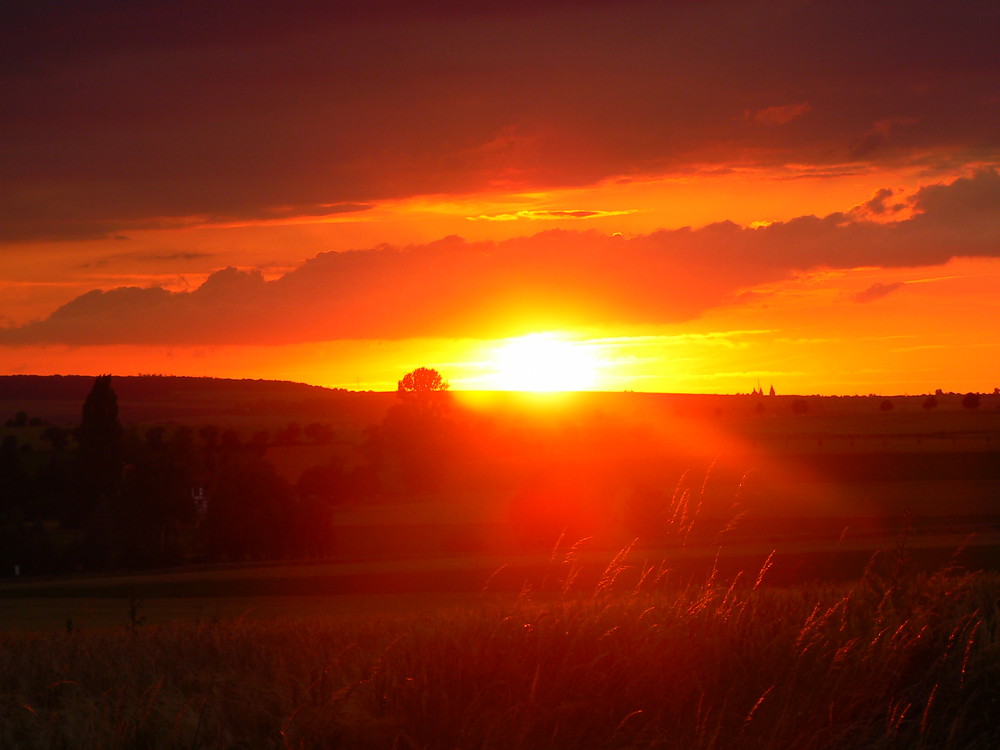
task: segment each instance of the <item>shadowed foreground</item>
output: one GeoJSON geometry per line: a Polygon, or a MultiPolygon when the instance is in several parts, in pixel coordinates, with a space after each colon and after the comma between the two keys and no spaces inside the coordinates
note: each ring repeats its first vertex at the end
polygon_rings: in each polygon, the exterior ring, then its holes
{"type": "Polygon", "coordinates": [[[1000,575],[945,572],[930,575],[908,572],[903,555],[875,555],[860,582],[841,587],[766,588],[767,567],[728,579],[709,573],[705,584],[681,586],[650,571],[638,585],[615,585],[622,567],[614,562],[589,596],[514,601],[391,619],[345,621],[315,618],[294,622],[218,622],[151,627],[136,618],[128,629],[0,637],[0,746],[11,748],[97,747],[116,748],[653,748],[765,747],[770,748],[992,748],[1000,744],[1000,575]]]}

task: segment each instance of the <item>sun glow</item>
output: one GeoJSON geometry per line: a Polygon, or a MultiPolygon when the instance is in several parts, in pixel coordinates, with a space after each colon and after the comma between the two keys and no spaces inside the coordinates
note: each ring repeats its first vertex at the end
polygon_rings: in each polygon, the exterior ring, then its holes
{"type": "Polygon", "coordinates": [[[599,363],[597,356],[586,344],[567,340],[551,333],[541,333],[528,335],[508,340],[495,350],[493,357],[494,373],[488,380],[488,387],[499,390],[543,392],[580,391],[592,389],[597,379],[599,363]]]}

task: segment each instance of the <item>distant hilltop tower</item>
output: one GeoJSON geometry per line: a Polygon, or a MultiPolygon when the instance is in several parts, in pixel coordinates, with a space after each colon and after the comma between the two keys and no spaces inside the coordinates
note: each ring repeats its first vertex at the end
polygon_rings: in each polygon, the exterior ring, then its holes
{"type": "Polygon", "coordinates": [[[773,384],[770,386],[769,395],[771,396],[775,396],[776,394],[773,384]]]}

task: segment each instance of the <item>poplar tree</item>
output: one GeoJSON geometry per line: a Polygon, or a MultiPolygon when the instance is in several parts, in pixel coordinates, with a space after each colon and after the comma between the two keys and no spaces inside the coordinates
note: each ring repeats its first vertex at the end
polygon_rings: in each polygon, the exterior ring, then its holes
{"type": "Polygon", "coordinates": [[[120,485],[122,472],[122,427],[119,420],[117,397],[111,383],[111,375],[102,375],[97,377],[91,390],[84,403],[78,437],[80,478],[78,502],[71,519],[72,525],[79,526],[87,523],[99,505],[111,507],[120,485]]]}

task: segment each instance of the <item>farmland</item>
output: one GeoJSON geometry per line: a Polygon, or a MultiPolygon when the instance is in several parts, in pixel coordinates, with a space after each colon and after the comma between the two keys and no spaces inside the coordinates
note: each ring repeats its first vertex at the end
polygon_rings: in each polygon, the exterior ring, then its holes
{"type": "Polygon", "coordinates": [[[0,636],[0,740],[8,747],[98,746],[112,748],[338,747],[585,748],[715,747],[992,748],[1000,736],[996,715],[998,581],[995,574],[916,573],[899,549],[873,558],[853,584],[770,587],[768,562],[742,576],[713,572],[698,581],[673,578],[667,570],[648,569],[639,579],[623,580],[623,561],[613,561],[587,590],[568,586],[574,567],[569,565],[555,590],[461,602],[430,598],[408,612],[397,594],[394,606],[376,613],[304,611],[299,598],[281,598],[292,609],[281,616],[221,618],[203,611],[166,624],[148,623],[133,603],[122,625],[98,629],[0,636]]]}
{"type": "MultiPolygon", "coordinates": [[[[163,388],[122,398],[122,418],[131,434],[170,436],[209,424],[234,431],[276,487],[305,488],[301,477],[317,465],[372,471],[363,491],[326,502],[322,555],[292,547],[275,557],[212,553],[195,522],[180,530],[173,565],[154,568],[114,564],[0,579],[0,744],[12,747],[395,747],[990,747],[996,745],[997,571],[1000,558],[1000,400],[987,395],[976,410],[964,409],[959,395],[941,397],[932,411],[917,397],[885,399],[594,394],[548,399],[498,394],[460,395],[440,428],[447,439],[439,472],[406,473],[407,442],[383,442],[380,455],[369,442],[392,426],[393,395],[272,391],[256,382],[191,394],[163,388]],[[301,437],[288,427],[290,420],[327,425],[328,442],[301,437]]],[[[20,441],[22,466],[44,466],[50,452],[40,425],[6,429],[20,441]]],[[[71,400],[35,397],[3,402],[71,428],[71,400]]],[[[47,520],[49,544],[70,549],[89,532],[63,528],[47,520]]]]}
{"type": "MultiPolygon", "coordinates": [[[[558,540],[587,539],[596,556],[608,556],[629,544],[652,556],[686,547],[710,551],[739,543],[767,553],[786,544],[840,545],[891,538],[905,521],[913,540],[940,537],[947,545],[973,534],[988,539],[1000,520],[1000,395],[984,395],[976,409],[963,408],[961,394],[940,394],[930,410],[924,397],[695,396],[679,394],[598,393],[546,396],[458,393],[446,419],[423,425],[390,422],[395,394],[339,392],[288,383],[144,377],[114,380],[132,461],[183,473],[192,488],[208,486],[227,460],[271,466],[277,478],[265,480],[320,494],[323,533],[314,550],[289,546],[279,557],[341,564],[464,558],[485,571],[527,554],[547,554],[558,540]],[[228,431],[233,450],[201,443],[228,431]],[[306,490],[303,476],[327,466],[306,490]],[[176,443],[182,452],[160,467],[176,443]],[[302,436],[303,423],[318,430],[302,436]]],[[[73,469],[40,437],[47,424],[72,429],[88,386],[87,378],[0,378],[0,408],[32,415],[39,425],[0,429],[18,450],[19,476],[73,469]]],[[[219,555],[199,546],[199,531],[182,516],[170,565],[241,563],[260,556],[219,555]]],[[[78,543],[82,534],[48,516],[44,528],[56,550],[78,543]]],[[[21,517],[58,512],[58,495],[45,505],[21,507],[21,517]]],[[[55,492],[51,476],[38,492],[55,492]]]]}

